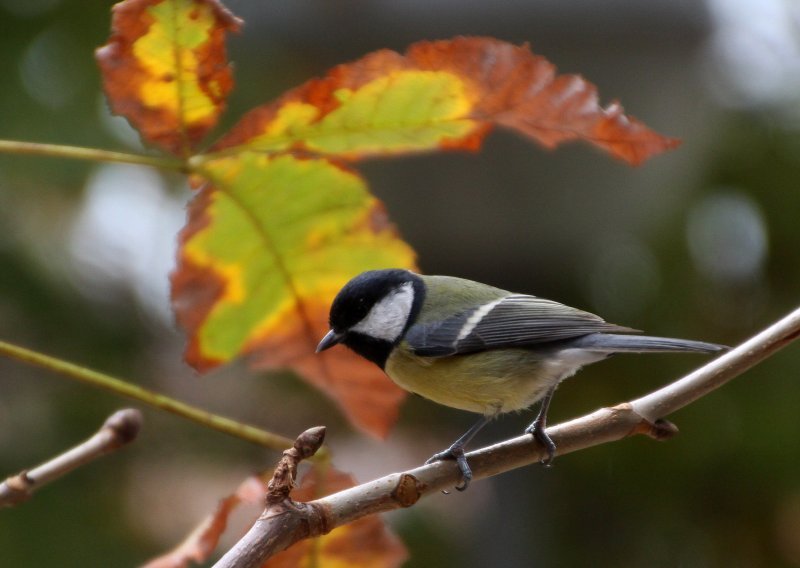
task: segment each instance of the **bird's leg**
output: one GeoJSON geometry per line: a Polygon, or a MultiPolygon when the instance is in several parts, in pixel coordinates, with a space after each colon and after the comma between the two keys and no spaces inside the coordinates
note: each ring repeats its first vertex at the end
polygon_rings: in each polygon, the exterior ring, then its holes
{"type": "Polygon", "coordinates": [[[459,491],[466,490],[472,479],[472,472],[465,456],[464,448],[481,429],[489,422],[492,417],[491,415],[483,415],[479,421],[472,426],[449,447],[445,450],[435,454],[424,463],[428,464],[447,459],[455,459],[462,476],[462,483],[455,488],[459,491]]]}
{"type": "Polygon", "coordinates": [[[538,414],[534,420],[525,430],[526,433],[532,434],[537,441],[544,446],[547,452],[547,457],[541,461],[544,466],[550,466],[555,456],[556,446],[554,442],[546,432],[546,427],[547,413],[556,387],[551,387],[542,400],[538,414]]]}

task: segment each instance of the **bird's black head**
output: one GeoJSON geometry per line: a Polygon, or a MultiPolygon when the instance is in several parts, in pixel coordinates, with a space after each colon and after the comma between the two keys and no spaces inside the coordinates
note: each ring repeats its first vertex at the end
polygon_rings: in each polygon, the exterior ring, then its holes
{"type": "Polygon", "coordinates": [[[317,351],[322,351],[339,343],[343,343],[360,355],[383,368],[391,350],[402,338],[406,330],[415,321],[424,299],[425,291],[424,283],[418,275],[402,269],[386,269],[365,272],[350,280],[338,293],[331,307],[329,321],[331,330],[319,344],[317,351]]]}

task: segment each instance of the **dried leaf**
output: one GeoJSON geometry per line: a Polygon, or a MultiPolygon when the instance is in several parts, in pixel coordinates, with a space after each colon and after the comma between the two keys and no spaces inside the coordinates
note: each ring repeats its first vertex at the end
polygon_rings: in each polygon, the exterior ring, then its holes
{"type": "Polygon", "coordinates": [[[125,116],[140,133],[143,139],[178,155],[189,156],[196,145],[216,123],[233,84],[232,73],[225,54],[225,33],[239,30],[241,22],[215,0],[126,0],[113,7],[112,34],[108,43],[96,51],[96,59],[102,71],[104,88],[113,112],[125,116]]]}
{"type": "MultiPolygon", "coordinates": [[[[330,567],[337,566],[352,568],[392,568],[401,566],[408,556],[405,546],[386,526],[379,515],[371,515],[337,528],[328,534],[318,538],[300,541],[288,549],[276,555],[264,564],[262,568],[292,568],[312,566],[330,567]]],[[[330,468],[321,482],[316,471],[312,470],[304,477],[298,489],[292,492],[291,498],[304,503],[356,485],[351,476],[330,468]]]]}
{"type": "Polygon", "coordinates": [[[384,436],[397,417],[397,409],[405,394],[375,366],[341,348],[318,356],[314,348],[326,331],[328,310],[334,295],[352,276],[364,270],[394,266],[414,267],[414,254],[386,218],[382,204],[368,193],[361,177],[326,160],[304,159],[288,155],[270,157],[262,154],[248,153],[207,163],[202,173],[212,183],[200,191],[189,208],[189,221],[182,232],[178,268],[172,276],[173,304],[180,323],[191,334],[186,360],[200,370],[210,368],[245,354],[256,368],[291,368],[336,400],[356,425],[375,435],[384,436]]]}
{"type": "Polygon", "coordinates": [[[228,519],[235,508],[242,502],[252,503],[263,502],[266,491],[265,483],[256,476],[246,478],[234,493],[220,500],[216,510],[207,517],[189,534],[185,540],[172,550],[148,562],[141,568],[183,568],[189,566],[191,562],[198,563],[204,562],[212,554],[227,526],[228,519]]]}
{"type": "MultiPolygon", "coordinates": [[[[400,566],[407,557],[407,552],[401,541],[389,531],[380,516],[372,515],[338,528],[319,538],[300,541],[285,551],[278,554],[264,564],[265,568],[308,566],[346,566],[350,568],[391,568],[400,566]],[[312,557],[317,559],[316,565],[311,561],[312,557]]],[[[222,499],[216,510],[200,523],[185,540],[171,551],[148,562],[143,568],[186,568],[192,563],[206,562],[214,551],[233,511],[241,503],[263,503],[266,492],[265,482],[254,475],[245,480],[233,494],[222,499]]],[[[304,503],[356,485],[351,476],[328,466],[321,483],[316,469],[310,470],[303,478],[298,488],[291,493],[291,499],[304,503]]]]}
{"type": "Polygon", "coordinates": [[[491,126],[500,125],[527,135],[549,149],[569,140],[584,140],[629,163],[634,165],[677,145],[678,141],[656,134],[641,123],[625,115],[617,102],[603,109],[598,103],[595,86],[576,75],[555,75],[555,67],[543,57],[531,53],[527,45],[517,46],[490,38],[469,37],[413,44],[404,56],[389,50],[376,51],[357,61],[335,67],[324,78],[312,80],[282,96],[278,101],[252,110],[215,147],[216,151],[233,147],[270,152],[298,151],[356,159],[365,157],[452,148],[476,149],[491,126]]]}

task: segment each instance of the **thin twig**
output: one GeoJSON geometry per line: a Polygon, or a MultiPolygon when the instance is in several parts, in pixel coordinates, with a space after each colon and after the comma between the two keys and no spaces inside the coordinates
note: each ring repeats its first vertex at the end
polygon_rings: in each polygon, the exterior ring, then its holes
{"type": "MultiPolygon", "coordinates": [[[[118,378],[16,345],[0,341],[0,354],[27,363],[38,366],[82,382],[149,405],[193,421],[207,427],[241,439],[279,451],[294,443],[291,439],[210,412],[118,378]]],[[[327,458],[328,453],[325,448],[317,455],[318,460],[327,458]]]]}
{"type": "Polygon", "coordinates": [[[123,409],[112,414],[95,434],[87,440],[67,451],[30,470],[23,471],[14,476],[10,477],[0,484],[0,507],[16,505],[29,499],[38,488],[61,477],[75,469],[128,444],[136,438],[141,428],[142,418],[140,411],[133,409],[123,409]]]}
{"type": "MultiPolygon", "coordinates": [[[[678,430],[663,417],[695,401],[768,357],[800,336],[800,308],[748,341],[672,384],[631,402],[598,410],[590,414],[547,429],[557,446],[557,454],[561,455],[642,433],[657,440],[669,438],[678,430]]],[[[269,509],[259,518],[247,534],[235,545],[236,555],[227,554],[216,564],[216,568],[249,568],[259,566],[269,557],[282,549],[275,546],[287,547],[301,539],[322,535],[364,516],[413,505],[422,497],[453,486],[461,481],[458,468],[453,461],[444,461],[389,475],[304,504],[298,503],[285,507],[278,518],[267,514],[269,509]]],[[[481,479],[540,461],[547,453],[530,435],[524,435],[467,454],[475,479],[481,479]]]]}

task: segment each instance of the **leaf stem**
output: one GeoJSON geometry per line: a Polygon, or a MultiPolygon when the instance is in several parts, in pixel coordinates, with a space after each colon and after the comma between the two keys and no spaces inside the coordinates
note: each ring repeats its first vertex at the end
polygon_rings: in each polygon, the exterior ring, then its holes
{"type": "Polygon", "coordinates": [[[54,144],[48,144],[10,140],[0,140],[0,153],[20,155],[35,155],[94,161],[99,161],[146,165],[158,168],[180,171],[187,171],[187,165],[182,159],[166,156],[154,156],[104,150],[100,149],[54,144]]]}
{"type": "MultiPolygon", "coordinates": [[[[0,340],[0,354],[22,362],[38,366],[95,387],[101,388],[182,417],[207,427],[250,442],[278,451],[292,446],[294,440],[213,413],[103,373],[96,371],[10,343],[0,340]]],[[[327,448],[322,448],[313,459],[324,460],[328,458],[327,448]]]]}

